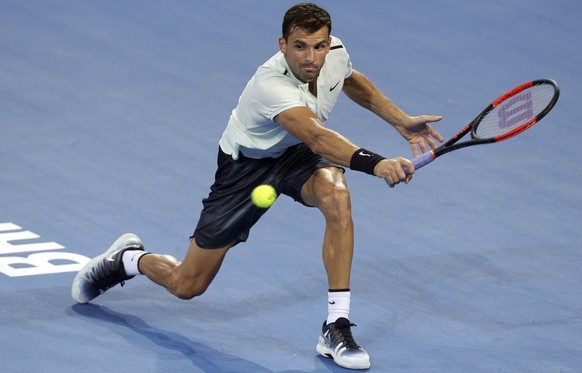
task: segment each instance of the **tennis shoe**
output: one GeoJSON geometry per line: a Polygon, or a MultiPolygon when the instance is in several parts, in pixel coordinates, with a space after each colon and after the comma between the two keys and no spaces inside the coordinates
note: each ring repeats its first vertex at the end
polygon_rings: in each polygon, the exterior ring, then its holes
{"type": "Polygon", "coordinates": [[[96,257],[90,261],[79,271],[74,280],[72,286],[72,297],[78,303],[82,304],[87,303],[99,295],[118,284],[124,285],[125,281],[135,277],[126,275],[122,260],[123,253],[128,250],[145,250],[139,237],[131,233],[127,233],[118,238],[106,252],[96,257]]]}
{"type": "Polygon", "coordinates": [[[350,369],[368,369],[370,366],[370,361],[368,353],[361,347],[357,344],[352,335],[351,330],[351,326],[357,326],[345,318],[340,318],[333,323],[328,324],[324,322],[322,328],[322,332],[319,338],[319,341],[316,347],[317,352],[326,357],[332,358],[337,365],[350,369]]]}

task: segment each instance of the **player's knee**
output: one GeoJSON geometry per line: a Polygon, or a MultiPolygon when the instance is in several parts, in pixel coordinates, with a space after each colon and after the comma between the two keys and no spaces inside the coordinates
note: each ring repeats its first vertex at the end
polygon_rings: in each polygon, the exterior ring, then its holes
{"type": "Polygon", "coordinates": [[[198,278],[194,279],[184,279],[179,277],[175,279],[173,286],[169,289],[172,294],[181,299],[185,300],[189,300],[201,295],[206,291],[210,284],[210,281],[206,281],[203,279],[198,278]]]}
{"type": "Polygon", "coordinates": [[[204,286],[179,286],[172,290],[172,293],[177,297],[184,300],[189,300],[201,295],[208,289],[208,285],[204,286]]]}
{"type": "Polygon", "coordinates": [[[347,188],[336,188],[332,194],[327,198],[325,210],[325,214],[327,219],[332,219],[336,221],[346,223],[351,221],[351,202],[349,192],[347,188]]]}
{"type": "Polygon", "coordinates": [[[331,219],[339,221],[349,221],[351,218],[351,200],[350,193],[345,182],[342,177],[342,180],[335,180],[337,181],[327,183],[321,187],[318,200],[320,210],[323,212],[327,219],[331,219]]]}

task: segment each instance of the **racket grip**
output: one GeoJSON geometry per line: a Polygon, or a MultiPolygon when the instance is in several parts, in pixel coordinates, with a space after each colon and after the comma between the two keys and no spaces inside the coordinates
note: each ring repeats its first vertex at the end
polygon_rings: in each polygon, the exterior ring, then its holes
{"type": "MultiPolygon", "coordinates": [[[[412,160],[413,165],[414,163],[415,170],[417,170],[433,161],[436,158],[433,152],[434,151],[428,151],[416,157],[412,160]]],[[[405,172],[408,173],[408,171],[406,167],[404,167],[405,172]]]]}

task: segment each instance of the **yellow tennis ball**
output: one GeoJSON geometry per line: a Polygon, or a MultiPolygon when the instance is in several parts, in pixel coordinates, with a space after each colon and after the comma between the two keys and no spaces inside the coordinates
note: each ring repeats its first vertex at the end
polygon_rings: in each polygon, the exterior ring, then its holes
{"type": "Polygon", "coordinates": [[[252,201],[257,207],[262,208],[268,208],[274,203],[277,198],[277,194],[275,188],[270,185],[265,184],[255,187],[252,192],[251,197],[252,201]]]}

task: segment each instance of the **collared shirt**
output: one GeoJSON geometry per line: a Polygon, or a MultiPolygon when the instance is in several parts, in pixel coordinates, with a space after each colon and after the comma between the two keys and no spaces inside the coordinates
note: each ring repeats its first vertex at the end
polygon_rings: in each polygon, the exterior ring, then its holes
{"type": "Polygon", "coordinates": [[[326,121],[336,103],[344,83],[344,79],[348,78],[352,72],[352,65],[348,54],[340,39],[332,36],[330,50],[326,57],[324,64],[317,79],[317,98],[309,90],[308,83],[303,83],[294,76],[287,64],[283,54],[279,52],[258,68],[255,74],[247,84],[239,99],[237,107],[233,110],[226,128],[219,143],[223,153],[231,154],[234,159],[238,159],[239,152],[250,158],[278,157],[289,147],[302,141],[292,135],[274,120],[277,115],[293,107],[304,106],[308,108],[323,121],[326,121]]]}

